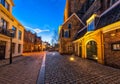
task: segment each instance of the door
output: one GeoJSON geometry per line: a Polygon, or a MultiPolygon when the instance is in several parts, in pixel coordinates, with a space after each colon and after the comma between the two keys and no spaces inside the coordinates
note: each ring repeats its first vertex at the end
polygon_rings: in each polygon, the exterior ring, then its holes
{"type": "Polygon", "coordinates": [[[79,56],[82,57],[82,47],[80,45],[79,50],[79,56]]]}
{"type": "Polygon", "coordinates": [[[4,41],[0,41],[0,60],[5,59],[5,54],[6,46],[6,42],[4,41]]]}
{"type": "Polygon", "coordinates": [[[89,43],[88,41],[87,47],[86,45],[87,50],[86,54],[87,52],[87,57],[88,59],[97,60],[97,43],[94,41],[90,41],[89,43]]]}

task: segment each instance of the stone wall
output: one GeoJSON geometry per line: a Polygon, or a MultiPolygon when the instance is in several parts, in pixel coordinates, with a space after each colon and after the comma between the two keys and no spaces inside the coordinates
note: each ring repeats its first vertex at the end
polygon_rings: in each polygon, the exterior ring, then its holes
{"type": "Polygon", "coordinates": [[[118,30],[115,30],[108,32],[104,34],[104,54],[105,58],[104,56],[105,62],[105,64],[110,66],[120,68],[120,51],[116,51],[112,49],[112,44],[115,43],[120,43],[120,29],[116,29],[118,30]]]}
{"type": "Polygon", "coordinates": [[[83,25],[75,14],[71,16],[62,26],[62,30],[70,30],[70,37],[69,38],[61,37],[63,36],[62,33],[63,33],[61,30],[60,39],[60,50],[58,51],[62,51],[59,53],[68,54],[72,54],[73,52],[73,46],[72,41],[75,35],[80,29],[84,27],[83,25]],[[71,28],[68,28],[68,25],[71,24],[71,28]]]}

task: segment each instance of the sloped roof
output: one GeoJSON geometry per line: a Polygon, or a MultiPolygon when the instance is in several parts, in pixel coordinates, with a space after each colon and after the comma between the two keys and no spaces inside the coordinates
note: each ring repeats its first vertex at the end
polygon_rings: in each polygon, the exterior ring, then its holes
{"type": "Polygon", "coordinates": [[[74,13],[61,25],[64,25],[67,21],[68,23],[69,19],[70,19],[74,16],[77,17],[78,20],[85,26],[85,25],[82,20],[78,17],[76,13],[74,13]]]}
{"type": "Polygon", "coordinates": [[[77,35],[75,35],[73,40],[76,40],[84,36],[87,32],[87,26],[84,27],[75,34],[77,35]]]}
{"type": "MultiPolygon", "coordinates": [[[[98,16],[96,19],[96,25],[95,23],[96,27],[96,30],[103,27],[118,21],[120,21],[120,0],[118,1],[111,7],[101,14],[99,18],[98,16]]],[[[77,33],[76,34],[74,37],[74,40],[76,40],[84,36],[87,32],[87,26],[86,26],[83,28],[77,33]]]]}
{"type": "Polygon", "coordinates": [[[120,1],[119,1],[115,3],[112,7],[107,10],[102,14],[101,14],[98,24],[97,23],[96,29],[98,29],[113,23],[119,21],[120,21],[120,1]]]}

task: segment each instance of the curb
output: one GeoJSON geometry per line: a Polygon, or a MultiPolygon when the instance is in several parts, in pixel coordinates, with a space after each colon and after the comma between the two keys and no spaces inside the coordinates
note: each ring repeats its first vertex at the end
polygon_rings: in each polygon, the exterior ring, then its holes
{"type": "Polygon", "coordinates": [[[39,72],[38,79],[37,78],[37,83],[35,84],[45,84],[45,66],[46,54],[44,54],[44,56],[41,68],[39,72]]]}

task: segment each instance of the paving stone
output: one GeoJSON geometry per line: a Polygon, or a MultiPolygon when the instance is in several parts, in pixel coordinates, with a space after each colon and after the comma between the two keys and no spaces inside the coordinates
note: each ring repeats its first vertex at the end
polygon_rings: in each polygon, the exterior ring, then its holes
{"type": "Polygon", "coordinates": [[[1,60],[0,63],[2,63],[0,67],[0,84],[36,84],[36,82],[38,75],[40,67],[42,63],[42,58],[43,60],[44,53],[31,53],[29,54],[25,54],[25,56],[21,56],[19,57],[13,58],[13,62],[10,66],[9,64],[9,59],[5,60],[4,59],[4,64],[1,60]],[[8,62],[8,65],[5,64],[7,64],[8,62]]]}
{"type": "Polygon", "coordinates": [[[117,69],[110,67],[102,65],[90,60],[79,58],[81,57],[74,57],[75,59],[74,61],[70,61],[70,57],[72,56],[63,56],[56,52],[50,52],[52,53],[47,53],[46,59],[45,76],[45,83],[48,84],[120,84],[120,69],[117,69]]]}

